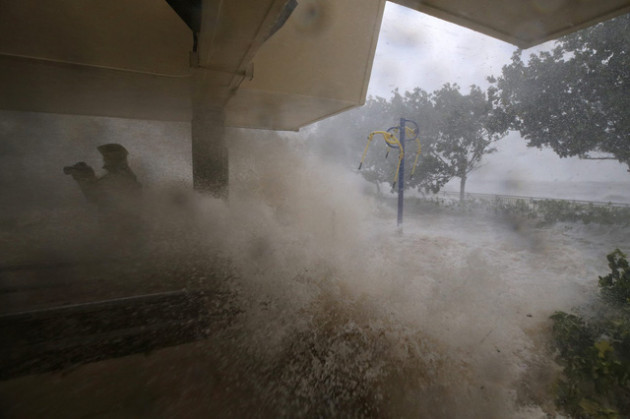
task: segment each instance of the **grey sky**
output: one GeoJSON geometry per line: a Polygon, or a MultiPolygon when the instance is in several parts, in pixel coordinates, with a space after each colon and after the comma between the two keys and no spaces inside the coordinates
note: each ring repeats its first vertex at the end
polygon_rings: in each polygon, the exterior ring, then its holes
{"type": "MultiPolygon", "coordinates": [[[[389,98],[393,89],[398,87],[401,92],[419,87],[429,92],[436,90],[446,83],[458,83],[465,92],[471,84],[487,88],[486,76],[500,75],[502,66],[508,63],[516,47],[510,44],[410,9],[388,2],[386,6],[367,95],[389,98]]],[[[586,161],[575,158],[561,159],[550,149],[540,150],[526,147],[524,142],[517,133],[512,133],[498,144],[498,152],[486,157],[484,167],[471,175],[470,185],[473,190],[476,182],[490,180],[521,179],[565,182],[604,181],[614,180],[630,184],[630,176],[624,166],[614,161],[586,161]]],[[[525,51],[526,55],[552,47],[554,42],[549,42],[525,51]]]]}
{"type": "Polygon", "coordinates": [[[376,96],[389,97],[392,90],[397,86],[402,92],[418,87],[428,91],[436,90],[446,83],[457,83],[466,90],[472,84],[487,87],[486,76],[500,74],[502,66],[507,63],[516,47],[504,42],[410,9],[388,2],[386,6],[374,63],[368,94],[376,96]]]}

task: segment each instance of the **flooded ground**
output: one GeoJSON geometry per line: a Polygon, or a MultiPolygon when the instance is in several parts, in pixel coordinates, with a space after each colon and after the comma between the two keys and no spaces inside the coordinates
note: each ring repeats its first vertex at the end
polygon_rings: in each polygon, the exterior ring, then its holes
{"type": "Polygon", "coordinates": [[[605,255],[616,248],[630,248],[628,229],[614,226],[567,224],[539,227],[532,222],[492,216],[427,213],[409,206],[402,234],[395,226],[395,209],[363,194],[363,180],[325,166],[298,146],[272,148],[265,142],[232,149],[235,161],[230,200],[225,203],[181,189],[149,190],[142,237],[127,241],[101,235],[88,210],[41,211],[29,221],[22,216],[18,230],[5,229],[2,242],[6,264],[59,263],[56,273],[31,277],[32,284],[61,281],[44,289],[34,286],[19,294],[19,278],[4,275],[3,284],[13,281],[11,292],[2,292],[6,311],[180,289],[224,290],[231,294],[229,321],[200,342],[0,382],[0,406],[5,417],[310,417],[539,418],[554,413],[553,384],[557,370],[548,348],[549,316],[556,310],[570,310],[592,299],[597,286],[597,276],[607,274],[605,255]]]}

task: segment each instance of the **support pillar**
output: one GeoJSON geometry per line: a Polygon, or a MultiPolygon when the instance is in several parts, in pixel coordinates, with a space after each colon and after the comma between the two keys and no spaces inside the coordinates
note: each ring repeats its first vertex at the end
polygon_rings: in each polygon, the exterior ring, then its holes
{"type": "Polygon", "coordinates": [[[209,91],[205,89],[199,89],[193,96],[193,107],[191,127],[192,143],[193,183],[195,191],[206,192],[218,198],[228,199],[228,182],[229,162],[225,134],[225,107],[217,105],[216,96],[201,94],[209,91]]]}

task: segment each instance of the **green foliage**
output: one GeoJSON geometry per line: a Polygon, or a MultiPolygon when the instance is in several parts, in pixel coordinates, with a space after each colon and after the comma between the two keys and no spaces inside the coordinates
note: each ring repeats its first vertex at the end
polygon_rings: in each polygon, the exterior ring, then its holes
{"type": "Polygon", "coordinates": [[[543,51],[529,57],[526,63],[521,57],[522,51],[515,51],[510,64],[503,67],[502,74],[499,78],[488,78],[494,84],[489,90],[493,99],[504,105],[504,115],[512,120],[512,128],[518,130],[531,147],[550,146],[560,157],[577,156],[584,158],[601,157],[602,153],[630,166],[630,150],[628,146],[630,127],[630,115],[627,110],[630,106],[630,13],[558,39],[553,51],[543,51]]]}
{"type": "Polygon", "coordinates": [[[575,222],[583,220],[582,216],[584,213],[582,206],[578,204],[569,201],[553,200],[544,200],[536,202],[536,208],[541,217],[543,224],[552,224],[558,222],[575,222]]]}
{"type": "Polygon", "coordinates": [[[603,277],[599,277],[599,283],[603,296],[609,301],[616,304],[625,305],[630,304],[630,268],[625,255],[618,249],[607,256],[611,273],[603,277]]]}
{"type": "Polygon", "coordinates": [[[483,156],[497,150],[491,145],[506,135],[508,126],[501,124],[495,114],[496,109],[483,91],[476,86],[472,86],[468,95],[462,95],[459,90],[459,86],[447,84],[440,89],[434,92],[432,98],[435,111],[439,117],[437,123],[437,137],[430,152],[442,162],[453,176],[460,179],[460,197],[462,201],[467,177],[470,172],[477,168],[483,156]]]}
{"type": "Polygon", "coordinates": [[[486,213],[490,212],[497,216],[516,217],[522,220],[529,220],[540,226],[550,225],[559,222],[567,222],[576,223],[626,226],[630,224],[630,207],[617,207],[610,205],[596,205],[589,203],[571,201],[544,199],[506,198],[498,196],[493,200],[484,200],[468,198],[464,205],[455,203],[441,198],[423,199],[435,202],[442,212],[448,211],[460,213],[464,212],[471,213],[486,213]]]}
{"type": "Polygon", "coordinates": [[[569,201],[555,200],[540,200],[535,202],[535,209],[542,224],[552,224],[558,222],[581,222],[585,224],[595,223],[599,224],[616,225],[627,225],[630,221],[630,208],[620,207],[615,207],[610,205],[604,206],[597,206],[591,203],[582,203],[569,201]]]}
{"type": "Polygon", "coordinates": [[[630,413],[630,302],[628,298],[630,287],[630,277],[626,256],[618,249],[607,256],[612,273],[599,279],[600,290],[603,297],[595,306],[595,314],[586,319],[578,315],[561,312],[554,313],[551,317],[553,324],[552,333],[554,346],[557,351],[557,360],[563,368],[562,375],[557,384],[556,393],[556,402],[559,408],[575,418],[607,418],[628,417],[630,413]]]}
{"type": "Polygon", "coordinates": [[[493,203],[493,209],[494,213],[499,215],[519,217],[531,219],[537,218],[538,214],[532,204],[524,199],[508,200],[501,199],[500,197],[496,197],[493,203]]]}

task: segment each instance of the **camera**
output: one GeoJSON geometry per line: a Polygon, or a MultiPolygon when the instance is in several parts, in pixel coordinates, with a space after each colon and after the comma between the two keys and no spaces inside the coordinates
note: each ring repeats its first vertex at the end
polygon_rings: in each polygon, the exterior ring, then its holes
{"type": "Polygon", "coordinates": [[[88,165],[84,162],[79,162],[72,166],[65,166],[63,169],[63,173],[66,175],[70,175],[74,174],[79,175],[93,175],[94,173],[93,169],[88,165]]]}

